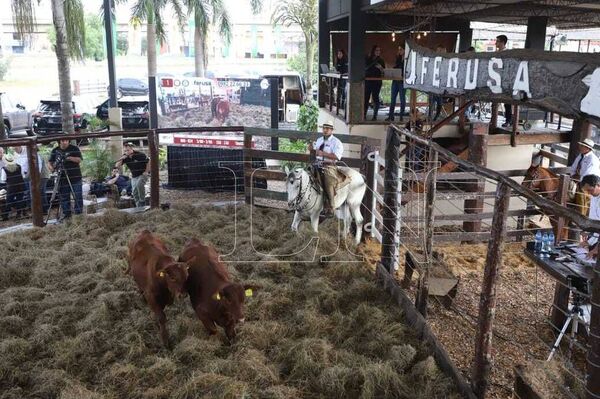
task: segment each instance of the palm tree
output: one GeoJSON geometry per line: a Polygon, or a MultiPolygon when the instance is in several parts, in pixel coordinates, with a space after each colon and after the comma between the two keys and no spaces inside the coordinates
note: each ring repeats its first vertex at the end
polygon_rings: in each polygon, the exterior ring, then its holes
{"type": "Polygon", "coordinates": [[[318,5],[317,0],[282,0],[276,7],[271,18],[273,25],[280,24],[287,26],[295,24],[300,26],[305,37],[306,51],[307,90],[310,92],[312,85],[312,77],[313,61],[315,53],[318,36],[317,26],[318,18],[318,5]]]}
{"type": "Polygon", "coordinates": [[[162,45],[166,38],[166,32],[163,24],[162,13],[167,5],[170,4],[177,18],[180,27],[182,30],[185,23],[185,17],[180,0],[137,0],[132,9],[132,23],[139,25],[145,21],[147,26],[147,49],[148,71],[148,76],[156,76],[157,68],[156,47],[157,39],[162,45]]]}
{"type": "MultiPolygon", "coordinates": [[[[231,42],[231,34],[232,28],[228,12],[222,0],[184,0],[189,14],[193,14],[195,26],[194,37],[195,61],[195,75],[204,78],[207,65],[207,35],[209,27],[211,24],[218,24],[220,34],[227,45],[231,42]]],[[[255,2],[258,0],[251,0],[255,2]]]]}
{"type": "MultiPolygon", "coordinates": [[[[56,43],[55,50],[57,58],[58,68],[59,88],[61,107],[63,132],[74,133],[70,63],[71,58],[79,60],[83,59],[85,40],[85,27],[83,6],[80,0],[51,0],[53,20],[53,25],[56,32],[56,43]]],[[[12,0],[13,19],[18,32],[23,37],[31,35],[36,25],[34,9],[35,5],[33,0],[12,0]]],[[[38,5],[41,0],[37,0],[38,5]]]]}

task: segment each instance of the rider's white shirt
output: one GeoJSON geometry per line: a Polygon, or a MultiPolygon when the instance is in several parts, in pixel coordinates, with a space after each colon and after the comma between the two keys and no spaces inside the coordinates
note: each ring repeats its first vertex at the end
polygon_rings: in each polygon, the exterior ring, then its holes
{"type": "MultiPolygon", "coordinates": [[[[324,140],[324,136],[319,137],[313,145],[315,151],[320,149],[321,145],[325,143],[323,150],[326,153],[332,153],[336,156],[338,161],[342,159],[343,153],[343,143],[337,138],[332,135],[326,140],[324,140]]],[[[325,158],[321,156],[316,156],[318,161],[330,160],[325,158]]]]}
{"type": "Polygon", "coordinates": [[[573,163],[570,168],[570,175],[573,176],[576,172],[579,163],[581,163],[580,174],[579,173],[580,179],[587,175],[594,174],[600,176],[600,159],[595,155],[592,150],[584,155],[580,154],[578,156],[573,163]]]}

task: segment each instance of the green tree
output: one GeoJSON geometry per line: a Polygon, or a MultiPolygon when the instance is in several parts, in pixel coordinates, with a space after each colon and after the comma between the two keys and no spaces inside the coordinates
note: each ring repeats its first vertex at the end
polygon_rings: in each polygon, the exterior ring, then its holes
{"type": "Polygon", "coordinates": [[[302,29],[305,39],[305,52],[306,74],[307,88],[310,93],[312,86],[313,65],[318,37],[317,25],[318,17],[318,5],[317,0],[281,0],[274,10],[271,18],[273,25],[281,24],[285,26],[298,25],[302,29]]]}
{"type": "Polygon", "coordinates": [[[117,42],[116,47],[117,45],[117,51],[118,55],[127,55],[129,47],[128,39],[126,34],[123,34],[119,33],[117,37],[117,42]]]}
{"type": "Polygon", "coordinates": [[[204,78],[208,60],[207,57],[207,36],[208,30],[211,25],[218,25],[219,32],[224,41],[228,45],[231,41],[231,32],[232,28],[228,12],[222,0],[183,0],[188,9],[188,13],[193,15],[195,27],[194,36],[195,64],[195,75],[204,78]]]}
{"type": "MultiPolygon", "coordinates": [[[[299,53],[288,58],[287,63],[288,67],[292,70],[297,72],[302,75],[308,84],[307,67],[306,55],[306,51],[304,43],[301,43],[299,53]]],[[[313,70],[317,70],[318,58],[317,54],[318,53],[314,52],[312,66],[313,70]]],[[[317,82],[317,77],[313,74],[311,78],[311,85],[315,85],[317,82]]]]}
{"type": "Polygon", "coordinates": [[[147,46],[148,76],[156,76],[157,66],[157,42],[164,43],[166,37],[165,26],[164,28],[162,13],[167,5],[170,4],[177,18],[181,30],[185,24],[185,15],[180,0],[136,0],[132,8],[132,15],[131,20],[134,25],[140,25],[145,21],[147,28],[147,46]]]}
{"type": "MultiPolygon", "coordinates": [[[[104,41],[104,29],[102,21],[99,16],[92,14],[87,14],[85,17],[85,45],[83,54],[83,58],[88,59],[92,59],[99,62],[105,58],[104,41]]],[[[48,38],[54,50],[56,47],[56,31],[54,27],[50,27],[48,31],[48,38]]]]}
{"type": "MultiPolygon", "coordinates": [[[[81,0],[52,0],[51,4],[53,20],[53,24],[56,34],[55,52],[57,56],[59,88],[61,107],[63,132],[74,133],[70,65],[70,58],[83,60],[85,47],[85,27],[83,7],[81,0]]],[[[13,20],[19,34],[24,37],[31,35],[36,25],[34,9],[34,0],[10,0],[13,12],[13,20]]],[[[37,0],[38,5],[41,0],[37,0]]]]}

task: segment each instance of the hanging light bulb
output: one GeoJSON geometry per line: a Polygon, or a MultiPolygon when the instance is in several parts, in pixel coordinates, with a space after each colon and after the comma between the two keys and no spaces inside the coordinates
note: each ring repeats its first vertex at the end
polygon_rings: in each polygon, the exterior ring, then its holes
{"type": "Polygon", "coordinates": [[[426,30],[424,33],[425,38],[426,37],[428,33],[426,30]]]}
{"type": "Polygon", "coordinates": [[[421,38],[421,36],[420,31],[417,36],[417,40],[420,40],[421,38]]]}
{"type": "Polygon", "coordinates": [[[391,36],[392,34],[392,41],[395,42],[395,32],[392,32],[391,36]]]}

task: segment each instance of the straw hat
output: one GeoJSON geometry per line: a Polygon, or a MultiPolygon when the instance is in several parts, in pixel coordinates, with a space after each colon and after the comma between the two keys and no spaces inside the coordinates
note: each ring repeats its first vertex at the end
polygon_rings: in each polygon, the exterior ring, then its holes
{"type": "Polygon", "coordinates": [[[11,154],[8,154],[4,156],[4,161],[8,164],[13,164],[15,163],[14,158],[11,154]]]}
{"type": "Polygon", "coordinates": [[[326,120],[322,125],[323,128],[328,127],[332,129],[334,128],[334,124],[333,120],[329,119],[330,120],[326,120]]]}
{"type": "Polygon", "coordinates": [[[593,140],[589,138],[586,139],[582,141],[578,142],[579,145],[584,146],[588,148],[593,150],[595,144],[593,140]]]}

